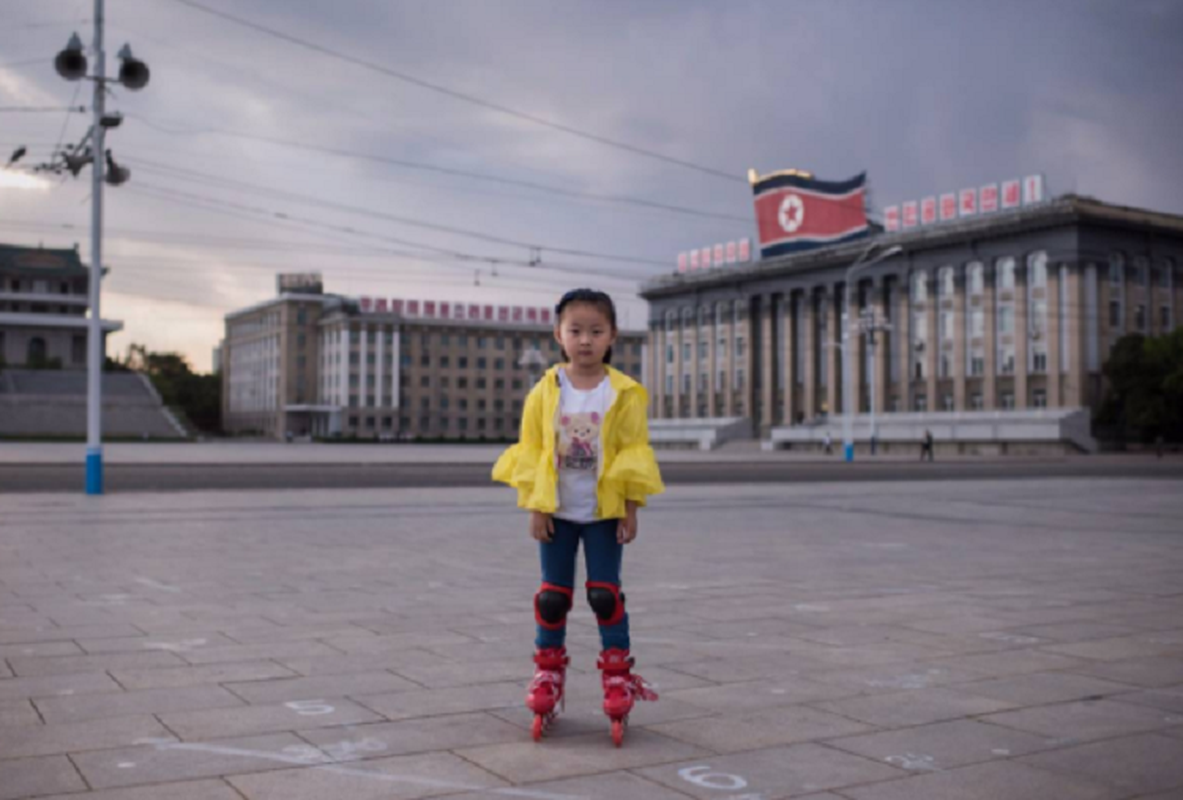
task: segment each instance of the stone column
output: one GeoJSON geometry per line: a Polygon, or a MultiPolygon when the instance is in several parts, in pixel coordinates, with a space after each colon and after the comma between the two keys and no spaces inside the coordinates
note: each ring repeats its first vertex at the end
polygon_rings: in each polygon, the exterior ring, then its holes
{"type": "Polygon", "coordinates": [[[689,328],[684,334],[690,345],[690,358],[688,363],[683,365],[683,369],[687,371],[690,377],[689,385],[689,418],[696,418],[698,414],[698,379],[700,364],[698,350],[699,333],[697,305],[692,310],[689,322],[689,328]]]}
{"type": "Polygon", "coordinates": [[[1024,260],[1016,261],[1015,282],[1015,365],[1014,382],[1015,410],[1023,410],[1029,406],[1029,391],[1028,386],[1030,337],[1028,283],[1028,267],[1024,260]]]}
{"type": "Polygon", "coordinates": [[[363,409],[368,407],[367,398],[367,352],[369,333],[369,327],[364,323],[359,326],[359,380],[358,407],[363,409]]]}
{"type": "Polygon", "coordinates": [[[683,373],[685,368],[683,354],[684,350],[683,345],[686,334],[680,308],[675,315],[674,355],[673,372],[674,377],[672,397],[673,403],[672,418],[681,420],[682,416],[683,373]]]}
{"type": "Polygon", "coordinates": [[[740,330],[736,322],[736,312],[735,301],[729,301],[723,316],[723,325],[726,335],[726,343],[723,349],[723,413],[728,417],[736,417],[736,398],[735,394],[736,378],[736,331],[740,330]]]}
{"type": "MultiPolygon", "coordinates": [[[[874,374],[869,378],[874,381],[875,392],[873,410],[878,415],[884,414],[887,407],[888,377],[888,357],[890,344],[889,331],[881,330],[875,333],[875,345],[872,368],[874,374]]],[[[887,295],[886,279],[878,276],[872,284],[871,304],[876,324],[881,326],[887,319],[886,293],[887,295]]],[[[898,321],[894,327],[898,329],[898,321]]]]}
{"type": "Polygon", "coordinates": [[[756,367],[755,350],[753,346],[753,336],[756,322],[752,317],[750,300],[745,298],[744,303],[745,313],[742,327],[744,339],[744,355],[740,363],[743,365],[745,375],[744,379],[743,390],[745,412],[755,427],[761,423],[755,416],[755,384],[753,377],[756,367]]]}
{"type": "Polygon", "coordinates": [[[912,393],[911,389],[913,381],[911,327],[912,323],[910,302],[911,292],[910,276],[906,272],[897,277],[896,311],[892,334],[893,338],[892,343],[899,361],[899,384],[901,411],[908,412],[913,411],[912,393]]]}
{"type": "MultiPolygon", "coordinates": [[[[1068,370],[1065,382],[1063,402],[1064,407],[1082,407],[1085,403],[1085,360],[1086,354],[1085,339],[1087,332],[1086,317],[1084,313],[1084,264],[1071,262],[1068,266],[1068,370]]],[[[1103,274],[1098,269],[1098,280],[1107,284],[1107,272],[1103,274]]]]}
{"type": "Polygon", "coordinates": [[[961,412],[966,410],[967,366],[966,361],[967,343],[965,337],[967,322],[966,314],[968,289],[964,265],[954,266],[953,331],[952,344],[953,348],[952,371],[954,391],[954,411],[961,412]]]}
{"type": "Polygon", "coordinates": [[[1061,368],[1061,335],[1062,311],[1060,300],[1061,284],[1060,263],[1048,263],[1047,293],[1046,301],[1047,307],[1047,368],[1046,373],[1047,405],[1049,409],[1060,408],[1061,368]]]}
{"type": "Polygon", "coordinates": [[[863,376],[863,356],[865,344],[865,338],[859,329],[859,322],[861,309],[859,291],[861,282],[856,278],[849,291],[849,305],[846,309],[845,330],[847,347],[843,357],[850,359],[849,371],[851,385],[842,389],[850,392],[850,398],[843,397],[842,413],[845,414],[847,406],[856,417],[861,411],[862,388],[864,383],[863,376]]]}
{"type": "Polygon", "coordinates": [[[812,420],[817,414],[817,373],[816,328],[817,323],[816,308],[816,292],[810,287],[803,294],[802,311],[804,315],[803,334],[803,343],[804,359],[801,366],[803,379],[802,413],[806,420],[812,420]]]}
{"type": "Polygon", "coordinates": [[[795,411],[794,394],[795,388],[794,371],[796,340],[794,305],[794,292],[790,290],[785,293],[782,320],[782,364],[781,368],[785,386],[783,404],[783,425],[788,426],[793,424],[795,411]]]}
{"type": "Polygon", "coordinates": [[[708,393],[707,404],[708,414],[711,418],[718,416],[717,395],[720,389],[718,385],[718,349],[717,345],[719,333],[718,326],[718,316],[714,303],[708,306],[709,312],[708,329],[708,393]]]}
{"type": "Polygon", "coordinates": [[[761,378],[761,417],[758,423],[762,432],[772,428],[776,386],[774,363],[773,318],[774,311],[773,294],[766,294],[761,297],[760,301],[761,359],[756,368],[760,370],[761,378]]]}
{"type": "MultiPolygon", "coordinates": [[[[375,407],[380,408],[384,407],[383,400],[384,363],[385,325],[380,324],[376,329],[376,334],[377,340],[375,349],[376,353],[375,376],[375,382],[376,386],[375,395],[375,407]]],[[[382,430],[379,425],[378,430],[382,430]]]]}
{"type": "Polygon", "coordinates": [[[989,411],[996,410],[998,406],[997,387],[997,345],[997,296],[996,271],[994,263],[984,263],[983,267],[984,289],[983,305],[985,318],[984,349],[985,373],[983,377],[983,409],[989,411]]]}
{"type": "Polygon", "coordinates": [[[928,337],[925,346],[925,390],[927,397],[927,407],[929,412],[935,412],[943,409],[937,390],[938,385],[937,376],[938,360],[940,345],[938,308],[939,304],[938,284],[934,273],[925,275],[925,281],[927,288],[925,311],[927,321],[928,337]]]}
{"type": "Polygon", "coordinates": [[[656,418],[665,418],[666,394],[666,375],[669,374],[670,367],[667,354],[668,346],[668,334],[666,330],[664,319],[660,319],[658,324],[657,335],[657,351],[654,355],[654,365],[657,403],[656,418]]]}
{"type": "Polygon", "coordinates": [[[827,285],[825,289],[826,316],[825,355],[827,366],[827,410],[831,418],[841,413],[839,389],[841,382],[839,362],[839,351],[836,345],[839,341],[840,312],[836,285],[827,285]]]}

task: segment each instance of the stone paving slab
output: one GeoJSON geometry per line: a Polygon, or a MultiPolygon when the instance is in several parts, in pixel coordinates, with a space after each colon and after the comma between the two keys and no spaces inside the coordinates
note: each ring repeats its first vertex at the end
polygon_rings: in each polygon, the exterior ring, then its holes
{"type": "Polygon", "coordinates": [[[1183,784],[1174,755],[1183,740],[1183,497],[1175,481],[1060,480],[676,487],[643,512],[641,537],[626,551],[625,570],[638,672],[659,686],[663,699],[635,710],[623,750],[613,748],[599,704],[598,626],[581,598],[570,618],[569,705],[548,739],[535,745],[523,699],[531,671],[536,550],[507,491],[368,490],[124,496],[4,495],[0,523],[0,800],[66,796],[86,800],[457,797],[613,798],[811,797],[815,800],[1050,797],[1178,800],[1183,784]]]}

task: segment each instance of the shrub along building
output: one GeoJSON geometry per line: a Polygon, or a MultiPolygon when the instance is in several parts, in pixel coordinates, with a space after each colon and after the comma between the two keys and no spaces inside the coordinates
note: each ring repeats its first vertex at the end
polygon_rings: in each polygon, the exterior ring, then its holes
{"type": "Polygon", "coordinates": [[[730,426],[757,432],[769,447],[816,448],[828,434],[841,441],[846,391],[854,404],[853,438],[860,449],[875,439],[881,448],[915,447],[929,429],[940,449],[967,452],[1042,452],[1092,449],[1091,412],[1103,401],[1102,367],[1114,342],[1127,333],[1162,334],[1178,326],[1183,297],[1183,216],[1118,206],[1071,194],[1045,202],[1039,176],[926,199],[885,210],[885,227],[865,222],[860,181],[829,185],[791,171],[754,180],[762,259],[752,264],[689,269],[648,282],[641,293],[650,302],[650,373],[657,438],[700,442],[704,430],[730,426]],[[846,356],[851,359],[849,383],[843,383],[846,356]],[[873,261],[849,272],[855,261],[873,261]]]}
{"type": "MultiPolygon", "coordinates": [[[[323,293],[323,283],[318,275],[279,275],[278,297],[227,315],[225,338],[220,349],[223,390],[223,425],[230,433],[259,433],[273,437],[295,436],[379,438],[516,439],[525,396],[542,371],[560,359],[550,308],[457,303],[447,301],[347,297],[323,293]]],[[[612,361],[620,369],[638,379],[644,374],[645,333],[622,331],[612,361]]]]}

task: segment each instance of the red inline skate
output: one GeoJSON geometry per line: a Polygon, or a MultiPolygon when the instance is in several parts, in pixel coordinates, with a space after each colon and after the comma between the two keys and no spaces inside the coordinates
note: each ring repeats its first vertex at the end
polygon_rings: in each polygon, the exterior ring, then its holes
{"type": "Polygon", "coordinates": [[[526,704],[535,714],[532,730],[533,739],[538,742],[544,733],[554,722],[557,717],[556,707],[565,708],[565,674],[569,659],[565,647],[538,649],[534,657],[536,668],[534,677],[528,689],[526,704]]]}
{"type": "Polygon", "coordinates": [[[612,648],[602,652],[597,665],[602,672],[602,678],[604,694],[603,708],[605,713],[611,720],[611,733],[614,744],[619,748],[622,744],[629,714],[637,700],[656,701],[658,696],[651,686],[639,675],[633,675],[630,671],[634,661],[628,650],[612,648]]]}

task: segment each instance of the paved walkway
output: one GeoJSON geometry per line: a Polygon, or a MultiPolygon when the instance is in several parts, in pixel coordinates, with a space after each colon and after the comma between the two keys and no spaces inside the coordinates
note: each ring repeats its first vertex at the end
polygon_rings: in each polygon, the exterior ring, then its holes
{"type": "Polygon", "coordinates": [[[0,800],[46,796],[87,800],[302,800],[436,797],[649,800],[747,800],[804,797],[820,800],[1183,798],[1183,494],[1178,481],[1108,480],[675,487],[642,514],[640,539],[626,552],[625,575],[639,672],[660,686],[661,701],[638,706],[623,750],[612,747],[598,704],[596,625],[582,601],[573,613],[569,643],[573,658],[569,703],[552,739],[534,745],[522,700],[530,665],[535,551],[507,490],[332,491],[81,496],[0,496],[0,800]]]}

